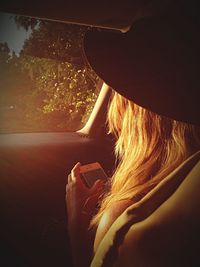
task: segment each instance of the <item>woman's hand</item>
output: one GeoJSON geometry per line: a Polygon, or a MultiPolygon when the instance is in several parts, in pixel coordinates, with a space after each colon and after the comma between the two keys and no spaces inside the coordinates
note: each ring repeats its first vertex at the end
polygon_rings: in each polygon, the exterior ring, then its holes
{"type": "Polygon", "coordinates": [[[77,163],[73,169],[68,177],[68,183],[66,187],[66,200],[68,219],[68,232],[70,240],[72,254],[74,266],[81,267],[89,266],[92,258],[93,253],[94,233],[91,229],[89,230],[90,221],[92,217],[96,207],[99,197],[103,190],[103,182],[100,180],[96,181],[92,188],[89,188],[85,185],[80,176],[80,168],[81,164],[77,163]]]}
{"type": "Polygon", "coordinates": [[[81,164],[77,163],[72,170],[71,173],[68,177],[68,183],[66,187],[66,201],[68,217],[68,224],[69,230],[71,230],[82,227],[88,227],[98,201],[101,194],[103,190],[103,182],[100,180],[96,181],[94,185],[90,189],[85,185],[80,176],[80,168],[81,164]]]}

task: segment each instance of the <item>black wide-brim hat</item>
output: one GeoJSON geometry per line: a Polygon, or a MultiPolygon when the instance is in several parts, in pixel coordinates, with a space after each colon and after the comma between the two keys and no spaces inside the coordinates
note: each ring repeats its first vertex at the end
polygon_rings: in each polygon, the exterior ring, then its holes
{"type": "Polygon", "coordinates": [[[199,39],[200,31],[199,22],[195,21],[192,17],[178,16],[159,16],[146,18],[136,21],[129,31],[125,33],[96,29],[88,31],[84,40],[85,53],[89,63],[96,73],[110,86],[119,93],[139,105],[160,115],[166,116],[173,119],[193,124],[200,125],[200,43],[199,39]]]}

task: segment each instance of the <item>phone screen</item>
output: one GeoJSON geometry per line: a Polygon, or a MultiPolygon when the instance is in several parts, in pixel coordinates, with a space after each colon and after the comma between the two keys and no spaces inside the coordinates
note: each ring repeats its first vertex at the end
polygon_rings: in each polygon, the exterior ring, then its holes
{"type": "Polygon", "coordinates": [[[93,164],[89,164],[81,166],[80,171],[81,176],[84,181],[88,187],[92,187],[96,180],[102,180],[106,181],[108,178],[102,167],[101,167],[99,163],[91,163],[93,164]]]}

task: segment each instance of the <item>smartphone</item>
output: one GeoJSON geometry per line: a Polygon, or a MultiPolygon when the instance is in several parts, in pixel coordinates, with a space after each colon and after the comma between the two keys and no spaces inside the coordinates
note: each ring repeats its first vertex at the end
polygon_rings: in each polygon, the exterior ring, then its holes
{"type": "Polygon", "coordinates": [[[101,166],[98,162],[94,162],[96,163],[93,163],[81,166],[80,168],[80,172],[81,178],[85,184],[89,187],[92,187],[95,182],[95,181],[100,179],[104,181],[106,181],[108,178],[105,172],[101,166]]]}

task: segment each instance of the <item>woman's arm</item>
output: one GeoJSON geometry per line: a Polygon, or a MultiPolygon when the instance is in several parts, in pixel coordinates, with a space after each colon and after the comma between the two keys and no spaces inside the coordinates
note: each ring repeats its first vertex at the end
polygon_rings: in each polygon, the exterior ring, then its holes
{"type": "Polygon", "coordinates": [[[89,267],[93,253],[93,245],[95,233],[92,229],[89,229],[90,221],[93,215],[99,196],[103,189],[103,184],[101,181],[97,181],[92,188],[87,188],[80,178],[80,162],[72,169],[71,174],[68,177],[68,183],[66,187],[66,200],[68,219],[68,232],[70,240],[71,249],[73,261],[75,267],[89,267]]]}

